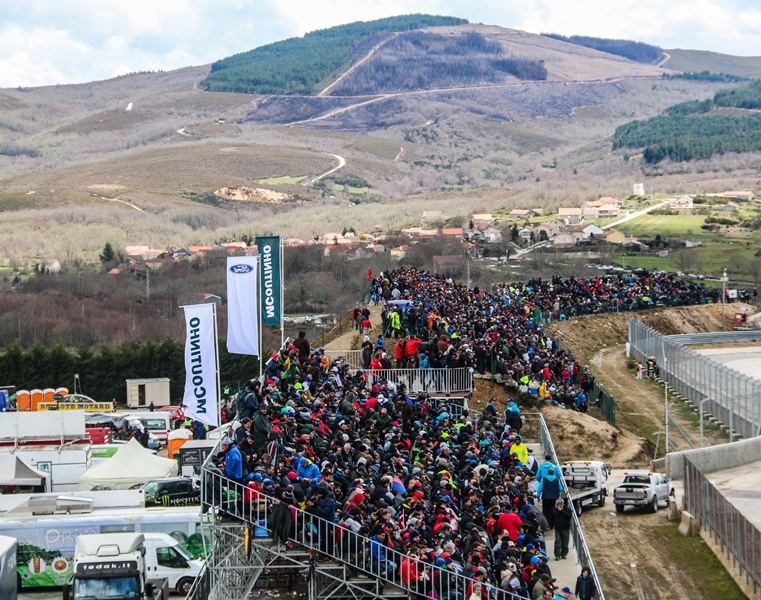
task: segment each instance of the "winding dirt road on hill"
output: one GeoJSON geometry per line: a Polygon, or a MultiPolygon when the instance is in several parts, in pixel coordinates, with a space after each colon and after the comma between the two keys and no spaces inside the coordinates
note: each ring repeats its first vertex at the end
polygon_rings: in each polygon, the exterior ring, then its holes
{"type": "Polygon", "coordinates": [[[401,32],[395,32],[388,38],[375,45],[363,58],[358,61],[342,74],[333,82],[316,95],[319,97],[329,96],[333,89],[343,80],[368,60],[383,46],[398,36],[401,32]]]}

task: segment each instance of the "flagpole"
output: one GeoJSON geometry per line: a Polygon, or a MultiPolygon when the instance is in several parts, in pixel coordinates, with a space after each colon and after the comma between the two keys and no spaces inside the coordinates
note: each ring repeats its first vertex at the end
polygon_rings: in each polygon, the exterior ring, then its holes
{"type": "MultiPolygon", "coordinates": [[[[259,342],[259,378],[261,381],[263,374],[263,335],[262,331],[263,327],[262,308],[262,294],[261,285],[257,285],[257,306],[258,310],[257,311],[259,342]]],[[[257,273],[261,273],[262,264],[261,257],[261,252],[257,257],[257,273]]]]}
{"type": "Polygon", "coordinates": [[[285,291],[284,282],[284,245],[282,236],[279,236],[279,242],[280,250],[279,254],[280,270],[280,318],[281,340],[281,349],[283,345],[285,337],[284,328],[284,295],[285,291]]]}
{"type": "Polygon", "coordinates": [[[216,303],[212,303],[212,310],[214,329],[215,360],[215,365],[217,381],[217,425],[219,428],[222,424],[221,415],[221,395],[220,376],[219,357],[218,334],[218,328],[216,310],[216,303]]]}

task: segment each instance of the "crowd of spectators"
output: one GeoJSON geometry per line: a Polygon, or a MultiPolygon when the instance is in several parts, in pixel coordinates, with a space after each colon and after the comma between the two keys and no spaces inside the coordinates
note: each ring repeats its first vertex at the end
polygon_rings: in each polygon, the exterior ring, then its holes
{"type": "MultiPolygon", "coordinates": [[[[488,370],[503,374],[508,394],[520,387],[563,405],[584,410],[591,380],[587,371],[570,359],[544,327],[547,320],[608,307],[612,301],[624,308],[659,302],[688,303],[710,298],[710,293],[665,274],[541,280],[503,286],[494,293],[467,288],[444,277],[408,268],[381,274],[372,281],[376,297],[384,303],[384,334],[374,341],[365,335],[362,352],[365,370],[352,368],[341,359],[331,361],[321,350],[312,348],[304,335],[272,356],[262,380],[251,380],[236,399],[234,410],[241,425],[223,444],[216,463],[226,478],[245,487],[244,505],[272,501],[271,526],[277,544],[294,544],[293,506],[319,518],[316,534],[326,561],[349,533],[361,535],[368,555],[386,576],[408,586],[416,581],[416,594],[431,600],[486,600],[500,595],[532,599],[568,597],[575,582],[555,582],[551,565],[567,558],[572,508],[564,502],[560,468],[547,456],[537,461],[520,436],[523,423],[518,403],[509,398],[499,411],[494,398],[476,415],[423,392],[415,393],[382,377],[384,368],[473,368],[482,373],[488,370]],[[471,581],[466,588],[443,584],[448,574],[471,581]],[[555,544],[549,548],[544,535],[553,529],[555,544]],[[366,370],[380,371],[379,377],[368,378],[366,370]]],[[[573,591],[582,600],[594,599],[596,592],[590,569],[584,566],[573,591]]],[[[354,318],[362,329],[370,317],[359,312],[354,318]]]]}

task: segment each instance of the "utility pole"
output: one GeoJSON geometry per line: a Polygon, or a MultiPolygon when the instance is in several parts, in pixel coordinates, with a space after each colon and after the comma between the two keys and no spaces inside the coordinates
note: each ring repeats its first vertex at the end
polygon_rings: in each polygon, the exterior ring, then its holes
{"type": "Polygon", "coordinates": [[[725,267],[723,271],[722,284],[722,331],[725,331],[725,321],[726,299],[726,293],[727,271],[725,267]]]}
{"type": "Polygon", "coordinates": [[[470,289],[471,287],[471,282],[470,255],[470,250],[469,248],[466,252],[467,260],[467,288],[470,289]]]}
{"type": "Polygon", "coordinates": [[[150,268],[146,263],[146,299],[149,300],[150,298],[150,268]]]}

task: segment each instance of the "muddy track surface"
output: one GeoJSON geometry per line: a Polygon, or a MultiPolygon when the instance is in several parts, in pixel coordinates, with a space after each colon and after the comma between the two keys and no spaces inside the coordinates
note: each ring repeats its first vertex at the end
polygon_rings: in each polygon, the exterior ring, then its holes
{"type": "Polygon", "coordinates": [[[631,509],[617,515],[610,497],[604,507],[585,511],[581,517],[582,528],[591,550],[597,571],[607,599],[666,600],[704,598],[700,588],[689,575],[681,572],[674,564],[668,547],[657,534],[658,529],[669,526],[664,508],[653,514],[631,509]]]}

